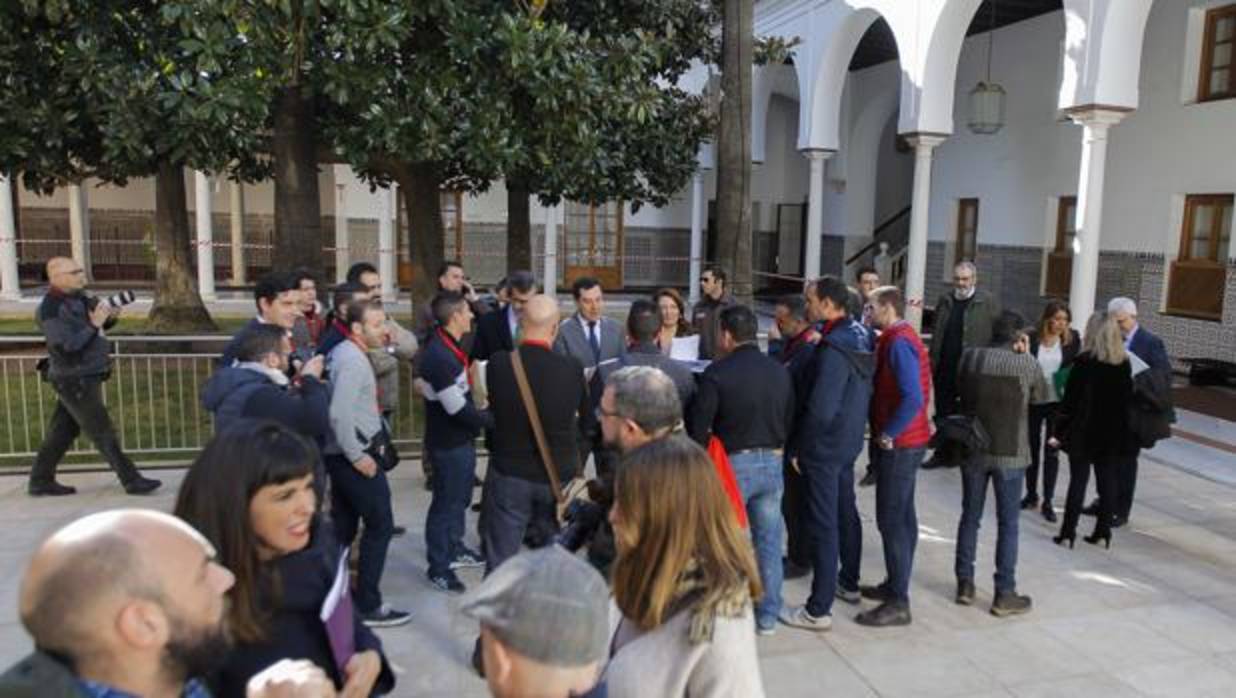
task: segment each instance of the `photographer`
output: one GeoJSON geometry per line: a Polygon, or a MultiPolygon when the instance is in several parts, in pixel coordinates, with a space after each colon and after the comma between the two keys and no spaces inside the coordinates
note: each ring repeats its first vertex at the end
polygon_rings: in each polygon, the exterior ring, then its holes
{"type": "Polygon", "coordinates": [[[111,374],[109,347],[103,331],[116,323],[121,307],[84,294],[85,277],[83,268],[72,259],[56,256],[47,263],[49,289],[36,314],[36,321],[46,338],[48,358],[40,369],[57,394],[58,402],[31,471],[28,491],[31,496],[53,496],[74,494],[75,488],[57,483],[55,478],[57,466],[75,438],[84,431],[115,472],[129,494],[147,494],[158,488],[160,481],[143,477],[132,462],[121,450],[119,440],[102,399],[102,384],[111,374]]]}

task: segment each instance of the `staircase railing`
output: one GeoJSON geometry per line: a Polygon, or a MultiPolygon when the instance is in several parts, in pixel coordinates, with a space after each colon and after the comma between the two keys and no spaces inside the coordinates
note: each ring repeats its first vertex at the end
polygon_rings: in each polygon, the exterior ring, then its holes
{"type": "Polygon", "coordinates": [[[872,241],[845,260],[845,265],[848,266],[852,264],[861,257],[877,247],[881,243],[880,235],[886,230],[908,215],[912,209],[912,205],[908,205],[892,215],[875,228],[872,234],[872,241]]]}

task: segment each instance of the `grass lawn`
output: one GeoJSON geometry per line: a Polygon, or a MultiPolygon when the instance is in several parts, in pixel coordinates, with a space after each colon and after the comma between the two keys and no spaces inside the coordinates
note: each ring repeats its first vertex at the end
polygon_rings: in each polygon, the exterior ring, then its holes
{"type": "MultiPolygon", "coordinates": [[[[164,355],[123,355],[114,361],[112,378],[104,384],[105,400],[126,451],[136,460],[189,460],[213,434],[211,416],[199,404],[201,388],[213,370],[213,356],[168,354],[164,355]]],[[[34,369],[36,358],[28,358],[36,352],[23,352],[23,356],[0,357],[0,473],[28,469],[41,442],[56,403],[54,393],[48,384],[42,382],[34,369]]],[[[419,439],[423,400],[413,395],[408,366],[401,367],[400,404],[393,427],[397,440],[419,439]]],[[[66,458],[66,463],[81,462],[97,464],[102,460],[85,438],[80,438],[70,450],[87,452],[66,458]]],[[[406,455],[412,456],[411,447],[405,447],[406,455]]]]}

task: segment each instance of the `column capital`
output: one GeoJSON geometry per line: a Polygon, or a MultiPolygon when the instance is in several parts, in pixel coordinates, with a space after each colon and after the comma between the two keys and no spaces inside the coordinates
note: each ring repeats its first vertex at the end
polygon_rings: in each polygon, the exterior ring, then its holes
{"type": "Polygon", "coordinates": [[[798,151],[806,158],[812,161],[820,161],[829,159],[838,152],[834,149],[824,148],[803,148],[798,151]]]}
{"type": "Polygon", "coordinates": [[[951,134],[919,131],[900,134],[908,143],[918,151],[925,149],[929,151],[946,141],[951,134]]]}
{"type": "Polygon", "coordinates": [[[1073,122],[1083,126],[1104,129],[1117,124],[1133,112],[1132,108],[1089,104],[1069,108],[1064,111],[1065,115],[1073,122]]]}

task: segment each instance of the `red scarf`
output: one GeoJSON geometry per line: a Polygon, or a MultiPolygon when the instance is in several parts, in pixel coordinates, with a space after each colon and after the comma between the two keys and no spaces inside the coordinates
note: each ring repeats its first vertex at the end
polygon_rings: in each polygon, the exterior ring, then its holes
{"type": "Polygon", "coordinates": [[[536,346],[552,351],[552,347],[548,341],[529,339],[523,339],[520,344],[522,346],[536,346]]]}
{"type": "Polygon", "coordinates": [[[469,385],[472,386],[472,374],[470,370],[470,359],[458,346],[453,338],[443,328],[439,327],[435,330],[443,343],[459,362],[461,363],[468,378],[469,385]]]}

